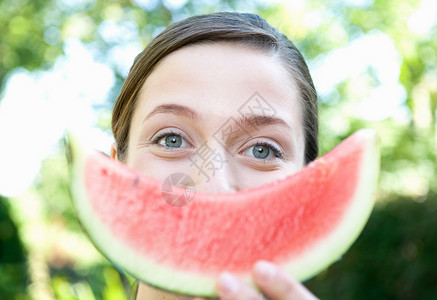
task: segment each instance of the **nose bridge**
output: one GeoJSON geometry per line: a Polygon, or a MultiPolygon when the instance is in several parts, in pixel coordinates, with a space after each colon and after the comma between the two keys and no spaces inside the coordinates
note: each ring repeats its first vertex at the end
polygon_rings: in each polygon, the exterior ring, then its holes
{"type": "Polygon", "coordinates": [[[190,158],[190,175],[193,179],[196,185],[196,191],[210,193],[231,193],[238,190],[236,179],[233,171],[233,158],[221,144],[216,139],[210,139],[197,149],[196,153],[190,158]]]}

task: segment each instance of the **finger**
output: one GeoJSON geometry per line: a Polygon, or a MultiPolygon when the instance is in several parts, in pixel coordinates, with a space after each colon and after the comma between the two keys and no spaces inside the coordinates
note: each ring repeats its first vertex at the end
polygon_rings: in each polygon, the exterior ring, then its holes
{"type": "Polygon", "coordinates": [[[269,298],[276,300],[311,300],[318,299],[298,281],[282,270],[271,263],[264,261],[260,261],[255,264],[253,272],[253,277],[256,284],[269,298]]]}
{"type": "Polygon", "coordinates": [[[217,285],[217,289],[219,296],[221,300],[263,300],[262,295],[253,288],[249,286],[240,280],[239,280],[234,276],[227,272],[220,273],[219,279],[217,285]]]}

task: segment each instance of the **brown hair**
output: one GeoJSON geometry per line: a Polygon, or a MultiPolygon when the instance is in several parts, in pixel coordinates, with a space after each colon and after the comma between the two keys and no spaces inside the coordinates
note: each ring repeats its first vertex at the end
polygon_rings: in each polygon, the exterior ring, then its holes
{"type": "Polygon", "coordinates": [[[197,43],[220,42],[235,42],[277,54],[288,69],[298,86],[302,100],[305,137],[305,163],[312,161],[318,156],[318,127],[317,104],[317,94],[307,66],[303,57],[291,41],[283,34],[279,32],[262,18],[255,14],[232,12],[221,12],[191,17],[171,25],[154,38],[142,52],[137,56],[122,88],[114,107],[112,119],[112,129],[117,145],[118,158],[124,160],[127,152],[128,140],[130,125],[137,102],[138,95],[145,81],[156,65],[168,54],[184,46],[197,43]]]}

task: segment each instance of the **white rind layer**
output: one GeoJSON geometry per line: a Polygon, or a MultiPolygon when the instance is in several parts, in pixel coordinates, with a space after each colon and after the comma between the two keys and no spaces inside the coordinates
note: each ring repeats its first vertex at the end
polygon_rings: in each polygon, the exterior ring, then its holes
{"type": "MultiPolygon", "coordinates": [[[[79,181],[84,178],[82,173],[88,152],[73,135],[69,133],[69,141],[72,152],[73,160],[71,189],[75,208],[79,219],[83,224],[87,232],[98,249],[111,260],[135,277],[154,286],[186,295],[203,296],[216,296],[215,285],[217,279],[203,274],[180,271],[157,264],[118,241],[94,215],[86,194],[84,182],[79,181]]],[[[362,173],[358,179],[359,185],[356,189],[350,208],[330,235],[305,251],[305,253],[288,264],[282,265],[283,269],[299,280],[305,280],[324,269],[333,262],[339,259],[356,239],[362,230],[367,221],[372,209],[377,177],[379,170],[379,161],[375,158],[379,157],[377,136],[372,130],[361,130],[354,134],[368,135],[367,143],[363,160],[360,169],[362,173]]],[[[252,284],[249,274],[240,274],[240,278],[247,282],[252,284]]]]}

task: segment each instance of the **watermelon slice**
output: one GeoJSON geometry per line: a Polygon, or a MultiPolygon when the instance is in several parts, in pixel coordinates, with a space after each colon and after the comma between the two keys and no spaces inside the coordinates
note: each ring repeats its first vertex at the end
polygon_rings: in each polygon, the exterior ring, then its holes
{"type": "MultiPolygon", "coordinates": [[[[371,212],[379,168],[379,150],[376,133],[371,130],[360,130],[341,143],[329,153],[319,158],[297,173],[263,186],[226,194],[195,193],[188,205],[171,206],[163,198],[162,181],[139,173],[93,150],[85,149],[70,132],[69,139],[72,156],[72,192],[74,205],[79,219],[94,243],[108,259],[140,280],[163,289],[188,295],[205,296],[216,296],[215,285],[219,272],[225,270],[232,272],[252,285],[250,277],[252,265],[258,260],[263,259],[276,263],[299,280],[305,280],[313,276],[341,257],[361,232],[371,212]]],[[[183,190],[177,186],[174,191],[183,190]]]]}

